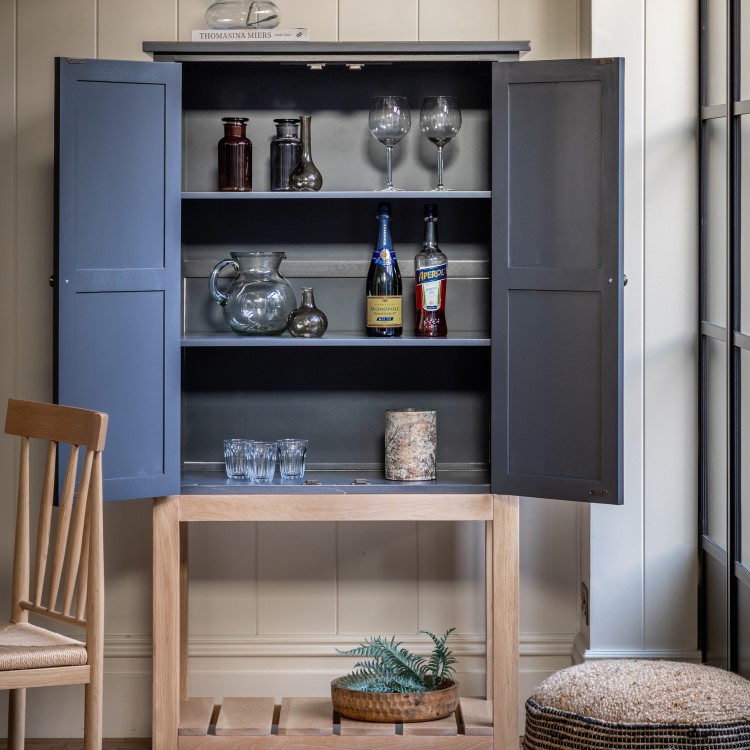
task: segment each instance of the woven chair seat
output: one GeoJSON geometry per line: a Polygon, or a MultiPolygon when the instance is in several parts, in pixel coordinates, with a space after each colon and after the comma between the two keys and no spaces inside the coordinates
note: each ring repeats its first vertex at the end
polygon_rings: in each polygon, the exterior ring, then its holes
{"type": "Polygon", "coordinates": [[[87,652],[84,644],[62,635],[36,626],[29,623],[17,623],[0,621],[0,671],[83,665],[87,664],[87,652]]]}
{"type": "Polygon", "coordinates": [[[750,747],[750,681],[735,674],[708,666],[664,661],[628,660],[609,660],[589,663],[562,670],[539,684],[526,703],[526,729],[523,747],[527,750],[746,750],[750,747]]]}

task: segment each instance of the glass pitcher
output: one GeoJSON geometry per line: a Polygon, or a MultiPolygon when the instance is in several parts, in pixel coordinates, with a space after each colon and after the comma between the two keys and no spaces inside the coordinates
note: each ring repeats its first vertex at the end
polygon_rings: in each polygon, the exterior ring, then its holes
{"type": "Polygon", "coordinates": [[[279,270],[281,262],[286,256],[284,252],[231,252],[231,259],[222,260],[213,268],[209,280],[209,290],[214,299],[221,305],[226,323],[236,333],[246,335],[280,335],[285,331],[289,315],[297,306],[294,290],[279,270]],[[218,276],[222,269],[229,265],[234,267],[236,275],[225,294],[218,289],[218,276]]]}

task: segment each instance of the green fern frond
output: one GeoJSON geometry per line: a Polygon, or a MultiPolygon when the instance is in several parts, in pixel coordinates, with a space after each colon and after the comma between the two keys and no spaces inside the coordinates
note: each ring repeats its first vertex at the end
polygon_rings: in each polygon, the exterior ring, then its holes
{"type": "Polygon", "coordinates": [[[356,662],[354,672],[336,681],[337,685],[350,689],[371,692],[425,692],[437,689],[454,674],[453,666],[457,661],[446,644],[448,637],[456,628],[450,628],[443,636],[439,637],[426,630],[420,631],[431,638],[435,647],[429,659],[413,654],[396,641],[394,636],[390,640],[377,635],[366,640],[358,646],[349,650],[336,649],[340,655],[364,657],[365,660],[356,662]]]}
{"type": "Polygon", "coordinates": [[[429,636],[433,641],[435,646],[427,666],[427,671],[434,690],[444,681],[452,678],[455,672],[453,665],[458,662],[446,645],[448,637],[456,628],[450,628],[441,638],[428,631],[422,629],[420,632],[429,636]]]}

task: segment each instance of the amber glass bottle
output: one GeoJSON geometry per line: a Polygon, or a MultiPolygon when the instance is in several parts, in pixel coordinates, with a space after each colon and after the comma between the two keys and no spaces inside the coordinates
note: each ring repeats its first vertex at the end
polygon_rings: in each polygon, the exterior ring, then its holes
{"type": "Polygon", "coordinates": [[[225,134],[218,144],[218,191],[252,191],[252,143],[245,135],[248,118],[236,117],[223,117],[225,134]]]}

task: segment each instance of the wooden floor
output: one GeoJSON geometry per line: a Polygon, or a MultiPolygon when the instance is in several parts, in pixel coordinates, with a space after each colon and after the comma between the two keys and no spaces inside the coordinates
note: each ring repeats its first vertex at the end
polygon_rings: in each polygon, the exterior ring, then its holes
{"type": "MultiPolygon", "coordinates": [[[[25,750],[83,750],[84,744],[83,739],[27,739],[25,743],[25,750]]],[[[102,750],[151,750],[151,737],[147,738],[103,739],[102,750]]],[[[7,750],[7,739],[0,739],[0,750],[7,750]]]]}
{"type": "MultiPolygon", "coordinates": [[[[27,739],[25,743],[25,750],[83,750],[84,744],[82,739],[27,739]]],[[[151,750],[151,738],[125,738],[121,739],[103,739],[102,750],[151,750]]],[[[7,739],[0,739],[0,750],[7,750],[7,739]]],[[[519,739],[519,750],[522,748],[519,739]]]]}

